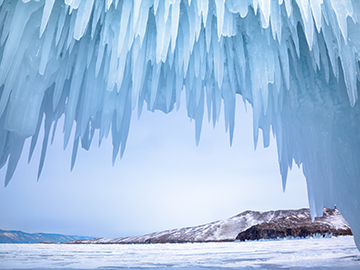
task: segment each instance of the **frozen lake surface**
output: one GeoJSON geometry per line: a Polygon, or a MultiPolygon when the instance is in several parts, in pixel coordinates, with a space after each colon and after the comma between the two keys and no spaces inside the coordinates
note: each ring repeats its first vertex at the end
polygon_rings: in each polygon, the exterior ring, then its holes
{"type": "Polygon", "coordinates": [[[0,269],[117,269],[164,269],[185,270],[224,269],[304,269],[360,269],[360,253],[356,248],[353,237],[335,237],[333,238],[317,238],[290,240],[219,243],[171,244],[127,245],[71,245],[49,244],[0,244],[0,269]]]}

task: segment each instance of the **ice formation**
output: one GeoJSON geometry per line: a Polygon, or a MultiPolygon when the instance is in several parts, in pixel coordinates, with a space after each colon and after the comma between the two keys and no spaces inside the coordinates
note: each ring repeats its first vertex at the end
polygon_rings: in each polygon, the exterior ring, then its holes
{"type": "Polygon", "coordinates": [[[322,215],[323,207],[337,206],[351,225],[358,247],[360,243],[360,106],[357,101],[360,85],[360,1],[354,0],[99,0],[0,0],[0,163],[7,166],[5,185],[10,181],[22,151],[25,139],[31,138],[30,159],[38,138],[39,131],[43,125],[44,136],[39,167],[39,176],[43,167],[49,136],[53,136],[58,120],[64,113],[64,148],[68,145],[72,129],[75,129],[72,160],[73,167],[79,145],[89,150],[96,129],[99,134],[99,142],[111,132],[113,144],[113,160],[124,152],[132,111],[137,108],[140,114],[145,102],[148,111],[161,110],[167,113],[179,106],[180,91],[185,91],[188,116],[195,121],[196,140],[199,140],[204,111],[206,106],[210,120],[217,123],[222,105],[231,142],[233,135],[236,93],[253,106],[254,141],[256,146],[259,129],[263,131],[264,147],[269,145],[270,128],[276,137],[280,168],[285,189],[287,172],[294,162],[302,167],[307,180],[309,202],[313,217],[322,215]]]}

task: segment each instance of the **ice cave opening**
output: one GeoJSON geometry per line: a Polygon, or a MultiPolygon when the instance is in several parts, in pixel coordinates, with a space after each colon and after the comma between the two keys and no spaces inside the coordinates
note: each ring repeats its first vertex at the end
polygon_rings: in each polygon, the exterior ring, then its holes
{"type": "Polygon", "coordinates": [[[223,105],[227,131],[232,142],[235,110],[235,95],[239,95],[253,107],[253,132],[256,145],[259,129],[263,131],[265,148],[269,143],[270,131],[276,136],[279,164],[284,189],[288,171],[294,162],[302,166],[307,183],[310,209],[313,217],[322,215],[323,207],[338,207],[351,226],[357,246],[360,247],[360,111],[358,99],[360,84],[360,1],[353,0],[133,0],[0,0],[0,164],[7,167],[5,186],[9,183],[15,170],[26,139],[31,139],[30,158],[37,142],[39,132],[42,127],[45,133],[39,165],[39,176],[44,164],[47,146],[53,137],[58,119],[65,114],[64,133],[64,148],[68,145],[72,129],[76,129],[73,145],[72,167],[75,161],[78,147],[89,150],[95,131],[99,133],[100,141],[111,133],[113,145],[113,161],[124,152],[133,109],[145,106],[149,111],[160,110],[167,114],[178,106],[181,92],[185,91],[188,117],[195,120],[196,142],[200,140],[201,127],[205,109],[215,125],[223,105]]]}

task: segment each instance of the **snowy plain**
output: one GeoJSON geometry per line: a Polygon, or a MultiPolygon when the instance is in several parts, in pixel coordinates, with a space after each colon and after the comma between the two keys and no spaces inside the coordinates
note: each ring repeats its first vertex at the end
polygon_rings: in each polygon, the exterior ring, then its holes
{"type": "Polygon", "coordinates": [[[360,254],[354,243],[353,237],[335,237],[331,238],[315,238],[288,240],[236,242],[226,243],[162,244],[132,245],[77,245],[55,244],[0,244],[0,269],[115,269],[192,269],[298,269],[360,269],[360,254]]]}

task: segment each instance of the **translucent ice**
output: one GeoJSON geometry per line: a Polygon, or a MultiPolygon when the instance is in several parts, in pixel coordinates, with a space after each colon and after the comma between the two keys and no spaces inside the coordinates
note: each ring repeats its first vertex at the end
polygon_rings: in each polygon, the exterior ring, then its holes
{"type": "Polygon", "coordinates": [[[38,0],[0,1],[0,166],[7,165],[5,185],[9,183],[21,155],[23,143],[28,137],[32,140],[29,159],[36,144],[40,128],[44,124],[45,132],[39,169],[39,176],[44,163],[50,131],[55,129],[57,121],[64,113],[64,147],[68,145],[74,127],[72,166],[75,162],[78,146],[89,149],[96,130],[100,141],[111,132],[114,147],[113,160],[124,152],[132,110],[142,108],[145,101],[148,110],[170,112],[179,101],[181,90],[185,91],[188,116],[195,121],[196,141],[199,141],[205,105],[210,119],[216,124],[223,103],[226,126],[232,141],[235,110],[235,95],[239,94],[253,106],[254,140],[256,146],[259,129],[263,130],[265,147],[269,142],[270,129],[276,136],[280,169],[285,189],[287,173],[293,162],[302,166],[307,180],[309,202],[313,217],[322,215],[323,206],[330,207],[337,205],[352,227],[358,247],[360,243],[360,106],[357,102],[360,86],[360,2],[356,0],[173,0],[38,0]]]}

